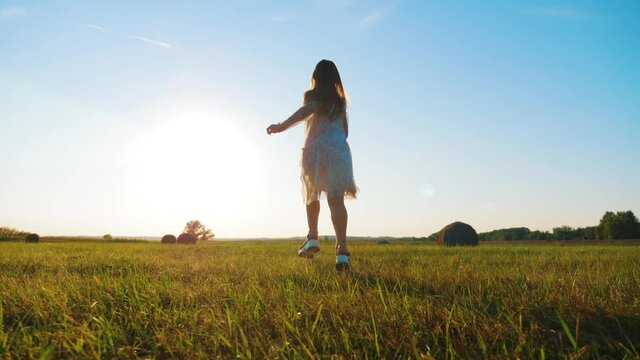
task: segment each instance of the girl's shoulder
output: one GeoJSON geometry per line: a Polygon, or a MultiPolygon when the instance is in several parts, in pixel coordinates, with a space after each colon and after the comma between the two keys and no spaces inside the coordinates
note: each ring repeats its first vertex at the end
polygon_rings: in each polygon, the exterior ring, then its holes
{"type": "Polygon", "coordinates": [[[312,89],[313,90],[309,90],[304,93],[303,98],[304,103],[317,100],[316,99],[316,91],[312,89]]]}
{"type": "Polygon", "coordinates": [[[320,105],[316,100],[312,99],[308,100],[306,98],[302,106],[308,108],[309,110],[315,113],[320,107],[320,105]]]}

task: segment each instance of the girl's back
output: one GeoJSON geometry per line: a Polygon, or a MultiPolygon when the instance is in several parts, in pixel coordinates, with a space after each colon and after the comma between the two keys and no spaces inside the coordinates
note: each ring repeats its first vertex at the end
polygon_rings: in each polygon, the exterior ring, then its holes
{"type": "Polygon", "coordinates": [[[335,143],[346,142],[347,135],[345,131],[345,127],[346,117],[344,113],[339,114],[333,118],[331,118],[327,115],[316,112],[307,119],[305,125],[305,139],[304,148],[326,144],[328,146],[335,143]]]}

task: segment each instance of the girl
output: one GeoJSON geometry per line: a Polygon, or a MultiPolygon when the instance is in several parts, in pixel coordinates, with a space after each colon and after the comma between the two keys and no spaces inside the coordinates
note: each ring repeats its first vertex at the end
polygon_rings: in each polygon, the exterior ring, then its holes
{"type": "Polygon", "coordinates": [[[326,193],[336,237],[336,270],[341,271],[350,269],[349,254],[346,243],[347,213],[344,203],[344,197],[355,198],[358,190],[354,181],[350,148],[347,142],[348,130],[348,123],[346,111],[346,97],[337,67],[332,61],[322,60],[316,66],[311,78],[311,89],[304,93],[304,105],[282,123],[270,125],[267,129],[268,134],[280,133],[301,121],[305,121],[305,139],[301,160],[301,176],[309,230],[306,241],[299,249],[298,256],[311,258],[320,250],[318,238],[318,220],[320,208],[319,198],[322,192],[326,193]]]}

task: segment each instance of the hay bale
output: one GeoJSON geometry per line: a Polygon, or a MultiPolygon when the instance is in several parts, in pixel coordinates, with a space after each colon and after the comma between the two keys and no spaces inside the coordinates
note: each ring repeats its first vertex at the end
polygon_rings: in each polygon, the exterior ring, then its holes
{"type": "Polygon", "coordinates": [[[446,226],[438,233],[437,240],[438,245],[452,246],[461,245],[473,246],[478,245],[479,238],[477,232],[468,224],[460,222],[455,222],[446,226]]]}
{"type": "Polygon", "coordinates": [[[162,236],[161,243],[164,244],[175,244],[177,241],[176,237],[173,235],[169,234],[162,236]]]}
{"type": "Polygon", "coordinates": [[[197,239],[195,235],[188,233],[183,233],[178,236],[177,241],[178,244],[195,244],[197,239]]]}
{"type": "Polygon", "coordinates": [[[29,243],[36,243],[40,241],[40,237],[38,234],[34,233],[31,233],[26,236],[26,242],[29,243]]]}

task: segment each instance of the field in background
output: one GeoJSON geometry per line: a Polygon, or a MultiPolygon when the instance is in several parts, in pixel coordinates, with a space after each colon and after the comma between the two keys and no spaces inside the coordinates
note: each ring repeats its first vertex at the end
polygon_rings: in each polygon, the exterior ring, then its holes
{"type": "Polygon", "coordinates": [[[505,244],[484,244],[475,248],[444,248],[412,242],[382,245],[371,242],[353,242],[351,248],[354,272],[346,276],[334,273],[331,242],[323,242],[319,258],[310,261],[294,257],[297,243],[289,241],[249,242],[212,242],[193,246],[163,245],[157,243],[89,242],[43,242],[36,244],[0,242],[0,358],[155,357],[295,358],[336,355],[343,358],[546,357],[639,357],[640,345],[640,246],[535,244],[520,246],[505,244]]]}

